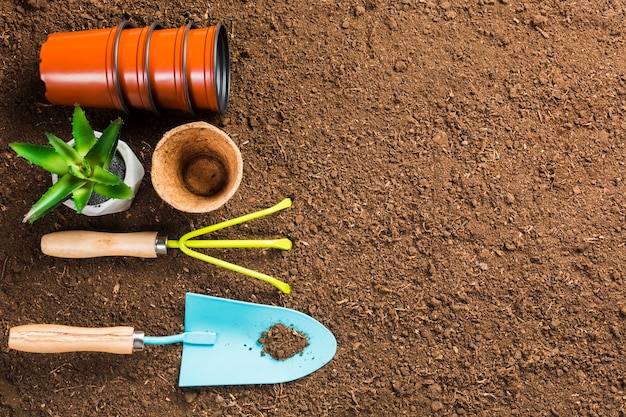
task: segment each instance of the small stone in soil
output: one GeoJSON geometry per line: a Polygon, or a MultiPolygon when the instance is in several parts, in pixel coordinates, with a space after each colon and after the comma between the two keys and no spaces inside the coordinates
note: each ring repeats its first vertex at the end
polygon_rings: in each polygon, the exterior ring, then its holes
{"type": "Polygon", "coordinates": [[[263,345],[262,355],[268,354],[276,360],[285,360],[298,354],[302,354],[303,350],[309,345],[307,337],[303,334],[298,332],[294,329],[286,326],[280,323],[277,323],[264,332],[258,342],[263,345]]]}

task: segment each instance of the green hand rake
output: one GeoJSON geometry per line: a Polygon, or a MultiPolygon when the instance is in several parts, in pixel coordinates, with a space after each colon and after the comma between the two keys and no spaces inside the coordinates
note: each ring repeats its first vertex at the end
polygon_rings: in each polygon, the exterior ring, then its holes
{"type": "Polygon", "coordinates": [[[196,259],[267,282],[286,294],[291,292],[290,286],[274,277],[199,252],[195,249],[260,248],[270,248],[284,250],[290,250],[293,242],[286,238],[267,240],[228,240],[194,239],[200,236],[269,215],[292,206],[292,200],[287,198],[272,207],[255,212],[189,232],[185,234],[177,240],[171,240],[155,232],[110,233],[106,232],[80,231],[61,231],[44,235],[41,240],[41,249],[44,254],[62,258],[86,258],[108,256],[129,256],[147,258],[153,258],[167,253],[167,249],[178,249],[185,254],[196,259]]]}

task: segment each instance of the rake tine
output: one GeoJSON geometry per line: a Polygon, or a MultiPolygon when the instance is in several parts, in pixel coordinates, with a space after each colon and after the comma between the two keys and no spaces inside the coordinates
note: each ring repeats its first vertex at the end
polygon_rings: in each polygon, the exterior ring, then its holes
{"type": "Polygon", "coordinates": [[[290,198],[286,198],[274,206],[269,208],[265,209],[222,222],[193,231],[187,233],[180,238],[178,242],[183,242],[205,234],[208,234],[221,229],[246,222],[272,214],[292,206],[292,201],[290,198]]]}
{"type": "Polygon", "coordinates": [[[268,275],[225,261],[221,260],[193,250],[185,246],[185,244],[181,244],[180,249],[182,252],[189,256],[217,266],[252,277],[268,283],[274,286],[285,294],[289,294],[291,291],[290,285],[286,283],[268,275]]]}

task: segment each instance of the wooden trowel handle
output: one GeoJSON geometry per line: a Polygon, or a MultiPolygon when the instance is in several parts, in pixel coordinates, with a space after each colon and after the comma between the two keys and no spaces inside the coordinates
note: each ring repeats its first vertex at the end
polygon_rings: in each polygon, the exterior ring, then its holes
{"type": "Polygon", "coordinates": [[[41,249],[44,254],[64,258],[86,258],[108,256],[127,256],[147,258],[155,258],[157,254],[157,232],[110,233],[87,231],[61,231],[44,235],[41,240],[41,249]]]}
{"type": "Polygon", "coordinates": [[[143,340],[143,333],[135,332],[132,327],[124,326],[104,328],[89,328],[47,324],[34,324],[14,327],[10,329],[8,345],[11,349],[35,353],[55,353],[88,351],[121,354],[130,354],[137,349],[137,339],[143,340]]]}

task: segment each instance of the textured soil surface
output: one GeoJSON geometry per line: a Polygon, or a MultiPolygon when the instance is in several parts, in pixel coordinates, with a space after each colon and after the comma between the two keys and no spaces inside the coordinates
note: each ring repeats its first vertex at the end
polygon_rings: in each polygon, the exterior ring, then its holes
{"type": "Polygon", "coordinates": [[[4,333],[0,357],[0,415],[13,416],[622,416],[626,415],[626,3],[622,0],[436,0],[154,1],[1,0],[0,7],[0,320],[4,333]],[[239,144],[244,162],[244,177],[238,192],[222,209],[206,214],[185,214],[170,207],[157,196],[147,175],[130,210],[96,219],[77,215],[64,206],[32,225],[20,223],[23,216],[49,185],[49,175],[14,155],[7,145],[14,140],[45,144],[44,131],[69,139],[72,108],[48,103],[38,70],[39,50],[49,33],[115,26],[126,19],[141,27],[157,19],[166,27],[179,27],[193,19],[200,28],[222,21],[227,26],[231,50],[232,82],[230,106],[223,116],[205,110],[193,116],[177,111],[125,114],[113,110],[85,108],[94,128],[102,129],[117,116],[123,116],[122,136],[150,172],[152,151],[164,132],[186,122],[203,120],[222,128],[239,144]],[[181,346],[152,347],[129,356],[100,353],[32,354],[8,349],[6,342],[10,327],[34,322],[87,326],[132,326],[154,336],[182,331],[186,291],[287,307],[309,314],[329,328],[339,341],[336,357],[317,372],[296,381],[275,385],[178,388],[181,346]],[[44,256],[38,247],[42,234],[73,228],[116,232],[159,230],[174,239],[194,229],[268,207],[289,196],[294,199],[292,209],[214,233],[217,239],[291,238],[292,250],[214,249],[206,252],[291,283],[294,292],[285,296],[266,283],[192,259],[175,250],[161,259],[109,258],[67,260],[44,256]]]}

